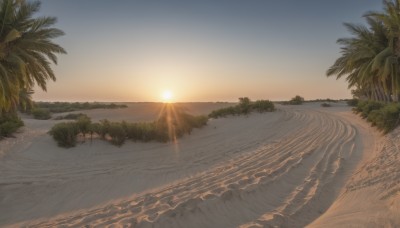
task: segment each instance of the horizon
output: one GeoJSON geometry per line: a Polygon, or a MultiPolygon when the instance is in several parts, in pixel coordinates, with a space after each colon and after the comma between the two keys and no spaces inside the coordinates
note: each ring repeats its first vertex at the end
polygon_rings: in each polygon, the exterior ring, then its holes
{"type": "Polygon", "coordinates": [[[39,15],[54,16],[58,18],[57,26],[67,34],[55,41],[68,51],[68,55],[59,56],[59,64],[53,67],[57,78],[57,82],[49,82],[46,93],[35,87],[34,100],[79,102],[99,100],[107,102],[161,102],[163,91],[170,90],[174,95],[174,101],[183,102],[204,102],[223,101],[232,102],[243,96],[253,99],[287,100],[298,94],[307,99],[347,99],[352,97],[345,81],[326,77],[325,72],[339,55],[340,46],[336,44],[336,39],[351,36],[342,24],[346,22],[363,23],[362,14],[369,10],[381,10],[381,1],[337,1],[328,3],[312,0],[301,2],[291,0],[276,2],[255,1],[250,3],[237,1],[223,1],[216,3],[211,1],[189,2],[176,0],[168,2],[126,1],[113,2],[105,1],[82,1],[78,3],[73,1],[43,0],[39,15]]]}
{"type": "MultiPolygon", "coordinates": [[[[162,103],[166,104],[171,103],[169,104],[190,103],[238,103],[239,101],[239,97],[235,100],[229,100],[201,101],[174,101],[168,102],[162,101],[160,98],[160,101],[130,101],[102,100],[84,100],[80,101],[72,100],[32,100],[35,102],[44,102],[53,103],[57,102],[76,103],[74,102],[83,103],[87,102],[90,103],[162,103]]],[[[329,98],[316,98],[314,99],[305,99],[305,102],[312,101],[317,101],[319,100],[323,101],[329,99],[335,101],[343,101],[348,100],[353,98],[339,98],[335,99],[329,98]]],[[[269,100],[273,102],[281,102],[290,100],[291,98],[288,99],[274,100],[259,98],[261,99],[253,99],[250,97],[248,98],[252,101],[261,100],[269,100]]],[[[247,96],[243,96],[241,97],[245,97],[247,96]]]]}

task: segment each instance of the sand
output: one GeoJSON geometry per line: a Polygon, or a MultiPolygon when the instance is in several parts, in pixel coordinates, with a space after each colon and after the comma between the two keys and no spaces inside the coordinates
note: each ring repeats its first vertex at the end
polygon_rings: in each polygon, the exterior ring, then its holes
{"type": "MultiPolygon", "coordinates": [[[[279,110],[275,112],[211,120],[207,126],[197,130],[173,143],[143,143],[127,142],[120,148],[99,140],[88,141],[70,149],[59,148],[47,132],[57,120],[42,121],[25,118],[26,127],[14,138],[0,141],[0,227],[30,226],[35,227],[81,227],[87,225],[102,227],[302,227],[353,227],[400,226],[400,159],[399,155],[400,129],[384,137],[358,117],[344,103],[335,103],[331,108],[322,108],[318,102],[299,106],[278,106],[279,110]]],[[[96,120],[106,118],[115,120],[142,121],[152,120],[157,116],[158,104],[149,103],[129,104],[128,109],[83,111],[96,120]]],[[[204,114],[218,107],[223,107],[229,104],[192,103],[184,104],[193,114],[204,114]]]]}

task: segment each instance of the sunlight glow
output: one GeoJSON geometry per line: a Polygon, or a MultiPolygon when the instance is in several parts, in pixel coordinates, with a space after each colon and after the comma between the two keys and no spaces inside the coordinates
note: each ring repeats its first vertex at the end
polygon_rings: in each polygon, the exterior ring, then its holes
{"type": "Polygon", "coordinates": [[[167,90],[163,92],[162,95],[162,100],[165,102],[171,102],[173,97],[173,95],[171,91],[167,90]]]}

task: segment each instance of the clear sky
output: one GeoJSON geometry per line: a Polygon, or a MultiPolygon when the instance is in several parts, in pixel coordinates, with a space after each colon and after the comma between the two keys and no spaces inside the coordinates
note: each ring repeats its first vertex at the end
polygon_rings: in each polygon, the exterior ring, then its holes
{"type": "Polygon", "coordinates": [[[54,67],[58,81],[49,83],[47,93],[36,89],[34,99],[48,101],[160,101],[162,92],[169,89],[173,94],[175,101],[235,101],[238,97],[247,96],[253,99],[285,100],[299,94],[307,99],[324,98],[350,98],[350,93],[344,80],[326,77],[325,72],[339,55],[339,46],[335,43],[338,38],[350,36],[342,25],[343,22],[363,23],[362,15],[368,10],[381,10],[382,2],[377,0],[208,0],[140,0],[43,0],[40,15],[55,16],[59,19],[56,26],[67,34],[55,41],[67,50],[68,54],[59,57],[59,64],[54,67]]]}

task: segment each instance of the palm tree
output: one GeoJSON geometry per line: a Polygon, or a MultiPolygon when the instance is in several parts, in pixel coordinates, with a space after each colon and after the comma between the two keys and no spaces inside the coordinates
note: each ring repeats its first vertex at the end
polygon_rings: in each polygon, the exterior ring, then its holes
{"type": "Polygon", "coordinates": [[[383,24],[376,18],[367,16],[366,19],[369,27],[347,23],[343,24],[354,37],[350,38],[343,38],[336,41],[342,45],[342,56],[336,60],[334,64],[327,70],[327,76],[337,75],[337,79],[346,75],[346,79],[349,84],[349,88],[356,87],[359,91],[363,91],[369,99],[384,101],[386,102],[391,101],[392,85],[389,81],[389,76],[392,72],[391,69],[392,55],[391,51],[388,47],[388,34],[383,24]]]}
{"type": "Polygon", "coordinates": [[[392,89],[392,93],[394,101],[398,101],[399,97],[400,85],[399,65],[400,51],[400,0],[383,0],[384,8],[384,12],[376,12],[372,11],[365,14],[365,16],[374,18],[382,23],[386,29],[388,34],[388,44],[387,57],[391,59],[387,67],[390,67],[390,74],[392,89]]]}
{"type": "Polygon", "coordinates": [[[1,113],[8,112],[15,109],[19,102],[19,95],[21,90],[25,89],[28,91],[36,84],[46,92],[46,84],[48,80],[56,80],[54,73],[50,66],[51,63],[57,64],[57,58],[56,54],[65,54],[66,52],[62,47],[52,42],[52,39],[65,35],[63,31],[52,27],[56,22],[56,18],[52,17],[43,17],[31,18],[40,9],[40,1],[29,2],[24,0],[0,0],[0,109],[1,113]]]}
{"type": "Polygon", "coordinates": [[[32,89],[28,88],[24,88],[20,90],[20,91],[18,99],[18,107],[21,112],[28,112],[28,113],[33,109],[34,105],[34,103],[32,99],[32,96],[34,92],[32,89]]]}

